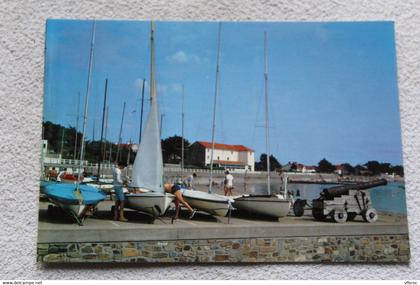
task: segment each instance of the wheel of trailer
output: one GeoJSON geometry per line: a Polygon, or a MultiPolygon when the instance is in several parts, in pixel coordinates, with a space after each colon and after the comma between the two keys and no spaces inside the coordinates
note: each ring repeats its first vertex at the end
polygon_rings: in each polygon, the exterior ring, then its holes
{"type": "Polygon", "coordinates": [[[376,210],[372,208],[370,208],[363,212],[362,216],[364,220],[365,221],[371,223],[376,222],[378,218],[378,214],[376,210]]]}
{"type": "Polygon", "coordinates": [[[300,217],[303,216],[304,212],[305,201],[299,199],[295,201],[293,205],[293,210],[294,214],[296,217],[300,217]]]}
{"type": "Polygon", "coordinates": [[[316,220],[320,221],[325,219],[326,217],[326,215],[324,215],[323,210],[324,209],[319,209],[313,208],[312,210],[312,214],[315,219],[316,220]]]}
{"type": "Polygon", "coordinates": [[[55,206],[51,205],[48,205],[48,207],[47,212],[48,216],[53,216],[53,207],[55,206]]]}
{"type": "Polygon", "coordinates": [[[348,216],[346,211],[344,210],[334,210],[332,214],[332,216],[335,222],[339,223],[343,223],[347,221],[348,216]]]}
{"type": "Polygon", "coordinates": [[[348,212],[347,215],[347,221],[353,221],[357,215],[357,213],[353,212],[348,212]]]}

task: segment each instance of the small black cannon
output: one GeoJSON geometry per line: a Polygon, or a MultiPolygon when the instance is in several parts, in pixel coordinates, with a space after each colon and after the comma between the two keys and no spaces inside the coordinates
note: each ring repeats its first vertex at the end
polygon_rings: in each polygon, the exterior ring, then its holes
{"type": "Polygon", "coordinates": [[[335,222],[341,223],[353,220],[357,215],[361,215],[366,222],[375,222],[378,218],[378,214],[376,210],[372,208],[370,194],[367,190],[374,187],[386,185],[388,180],[382,179],[369,182],[366,182],[348,185],[337,186],[328,188],[322,190],[319,198],[312,201],[312,215],[317,220],[324,220],[327,216],[331,216],[335,222]]]}

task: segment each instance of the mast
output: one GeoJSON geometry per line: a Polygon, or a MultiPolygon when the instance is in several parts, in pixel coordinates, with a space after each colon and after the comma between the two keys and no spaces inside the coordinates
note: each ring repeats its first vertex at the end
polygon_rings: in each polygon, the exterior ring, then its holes
{"type": "Polygon", "coordinates": [[[162,132],[163,120],[165,115],[163,114],[161,114],[160,119],[160,137],[162,137],[162,132]]]}
{"type": "Polygon", "coordinates": [[[111,164],[112,160],[112,147],[113,143],[110,143],[109,156],[109,161],[111,164]]]}
{"type": "Polygon", "coordinates": [[[124,119],[126,104],[126,103],[124,100],[121,122],[119,134],[119,136],[117,148],[116,160],[118,164],[119,158],[120,152],[120,146],[122,142],[122,132],[124,119]]]}
{"type": "Polygon", "coordinates": [[[103,155],[102,157],[104,138],[103,140],[104,126],[105,116],[107,116],[106,102],[107,100],[107,93],[108,79],[106,79],[105,82],[104,100],[103,103],[102,120],[101,133],[100,144],[100,148],[98,158],[98,171],[97,180],[99,183],[100,175],[100,168],[102,160],[103,155]]]}
{"type": "Polygon", "coordinates": [[[103,150],[102,162],[103,161],[105,160],[106,156],[107,137],[108,127],[108,120],[109,106],[107,106],[106,109],[106,117],[105,122],[106,120],[105,126],[106,124],[105,129],[104,140],[105,144],[103,150]]]}
{"type": "Polygon", "coordinates": [[[78,135],[79,120],[80,108],[80,90],[78,93],[77,114],[76,117],[75,136],[75,142],[74,149],[73,160],[76,160],[77,152],[77,145],[78,139],[77,141],[78,135]]]}
{"type": "Polygon", "coordinates": [[[126,175],[128,178],[128,171],[130,160],[131,151],[132,143],[131,139],[130,138],[129,143],[127,159],[127,163],[126,161],[127,167],[125,169],[126,175]]]}
{"type": "Polygon", "coordinates": [[[270,166],[270,154],[269,133],[269,118],[268,97],[268,71],[267,50],[267,34],[268,33],[264,32],[264,84],[265,106],[265,112],[266,134],[266,148],[267,156],[266,160],[267,164],[267,187],[268,195],[271,195],[271,191],[270,166]]]}
{"type": "Polygon", "coordinates": [[[185,169],[184,168],[184,115],[185,117],[184,110],[184,85],[182,85],[182,120],[182,129],[181,134],[182,138],[181,145],[181,170],[185,169]]]}
{"type": "Polygon", "coordinates": [[[155,57],[154,52],[154,23],[155,22],[151,21],[151,45],[150,70],[150,98],[151,104],[155,97],[155,73],[154,75],[155,70],[154,61],[155,57]]]}
{"type": "Polygon", "coordinates": [[[64,135],[65,129],[63,126],[62,131],[61,141],[60,154],[60,160],[62,159],[62,155],[64,142],[64,135]]]}
{"type": "Polygon", "coordinates": [[[92,138],[92,143],[94,141],[95,137],[95,125],[96,121],[94,118],[93,123],[92,138]]]}
{"type": "Polygon", "coordinates": [[[92,30],[91,46],[89,60],[89,66],[87,84],[86,88],[86,92],[84,108],[84,112],[82,130],[82,135],[81,146],[80,155],[79,168],[77,180],[77,188],[79,188],[81,175],[82,173],[81,168],[82,170],[84,156],[85,146],[84,142],[86,121],[87,121],[88,107],[91,83],[91,76],[93,64],[94,49],[95,39],[96,26],[96,22],[94,20],[92,30]]]}
{"type": "Polygon", "coordinates": [[[209,186],[208,193],[212,193],[213,173],[213,159],[215,143],[214,139],[215,135],[215,122],[217,98],[219,93],[219,73],[220,57],[220,53],[221,27],[222,27],[221,23],[219,23],[218,32],[217,55],[216,74],[215,89],[213,106],[213,110],[212,131],[212,144],[210,160],[210,169],[209,186]]]}
{"type": "Polygon", "coordinates": [[[143,119],[144,101],[145,85],[145,79],[143,79],[142,88],[141,105],[140,119],[140,123],[139,140],[139,144],[141,143],[142,127],[143,119]]]}

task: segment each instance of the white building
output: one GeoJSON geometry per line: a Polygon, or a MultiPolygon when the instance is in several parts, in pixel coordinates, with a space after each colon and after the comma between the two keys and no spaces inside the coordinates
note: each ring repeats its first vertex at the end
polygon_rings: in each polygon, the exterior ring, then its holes
{"type": "MultiPolygon", "coordinates": [[[[242,145],[232,145],[215,143],[213,154],[213,166],[229,169],[239,169],[243,170],[254,171],[255,160],[254,157],[255,152],[251,149],[242,145]]],[[[211,142],[198,141],[191,145],[189,151],[189,155],[187,160],[187,164],[203,167],[205,166],[209,166],[211,162],[211,154],[212,146],[211,142]]]]}

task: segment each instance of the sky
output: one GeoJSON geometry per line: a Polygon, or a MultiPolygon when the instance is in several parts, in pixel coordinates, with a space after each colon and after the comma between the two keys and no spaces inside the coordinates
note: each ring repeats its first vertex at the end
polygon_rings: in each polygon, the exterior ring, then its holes
{"type": "MultiPolygon", "coordinates": [[[[256,160],[266,151],[264,109],[264,32],[267,32],[267,44],[270,147],[271,153],[283,164],[293,161],[315,166],[323,157],[335,164],[343,163],[362,164],[372,159],[393,164],[402,164],[402,153],[394,30],[394,23],[388,22],[223,22],[221,31],[220,86],[216,107],[215,141],[219,143],[241,144],[254,149],[256,160]]],[[[212,121],[216,74],[218,22],[155,22],[155,67],[157,94],[162,121],[162,138],[181,134],[182,92],[184,88],[185,136],[190,142],[211,140],[212,121]]],[[[107,139],[117,143],[119,134],[124,102],[126,107],[121,141],[139,141],[142,80],[146,79],[145,98],[149,98],[150,58],[150,21],[96,21],[96,26],[90,94],[88,98],[88,115],[86,119],[86,135],[88,140],[100,138],[105,79],[108,78],[108,97],[109,119],[107,139]]],[[[44,120],[67,126],[76,126],[79,96],[79,129],[82,130],[82,116],[87,90],[88,67],[93,21],[67,20],[51,20],[47,21],[46,36],[44,102],[44,120]]],[[[143,127],[148,111],[148,104],[146,100],[143,127]]]]}

